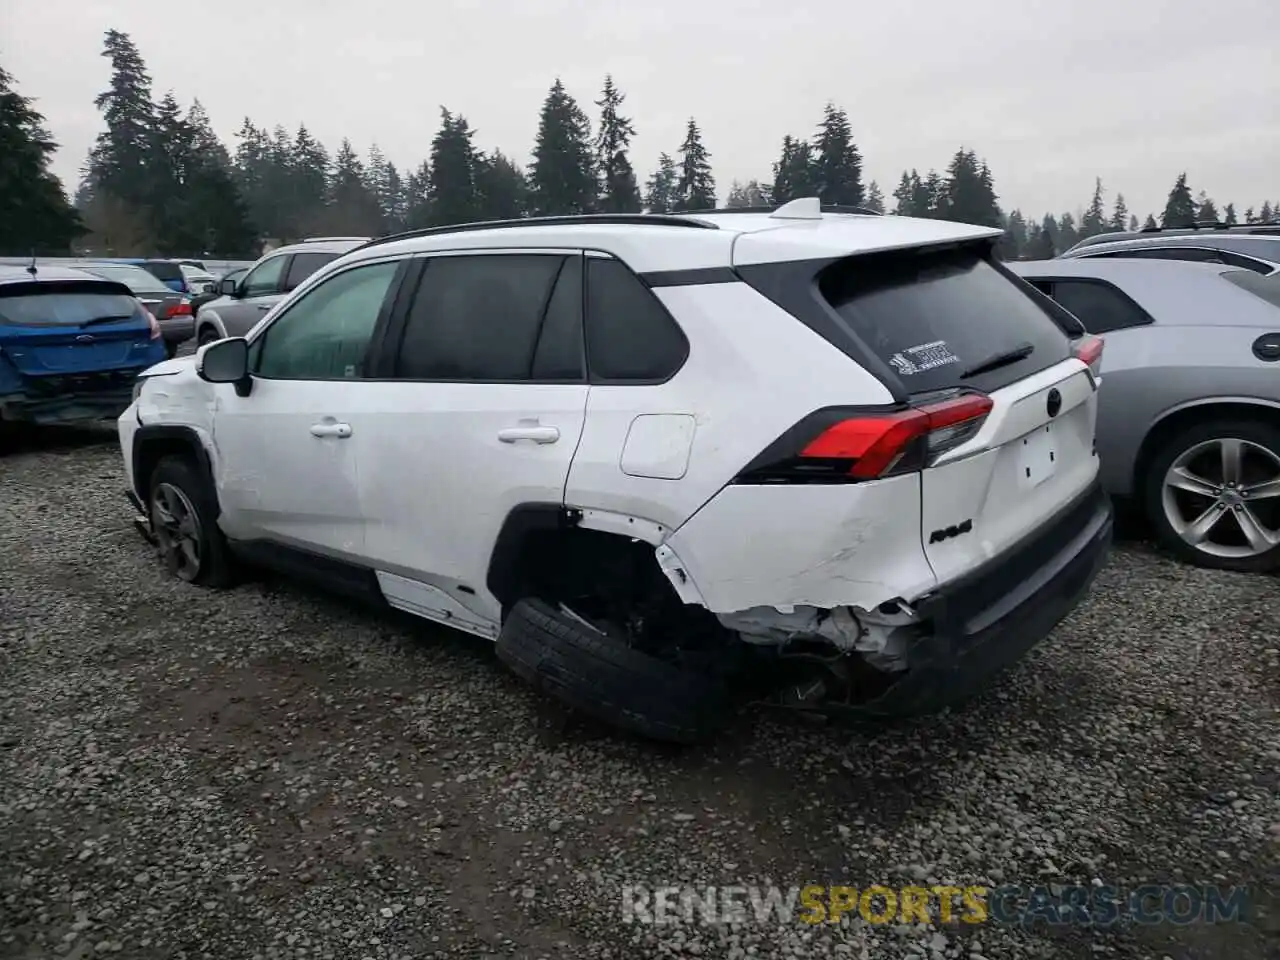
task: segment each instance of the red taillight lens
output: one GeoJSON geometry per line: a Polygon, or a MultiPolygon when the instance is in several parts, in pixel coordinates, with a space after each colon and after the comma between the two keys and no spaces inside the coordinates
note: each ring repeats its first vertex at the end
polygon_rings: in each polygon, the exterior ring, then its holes
{"type": "Polygon", "coordinates": [[[827,424],[796,452],[789,453],[775,445],[741,474],[738,481],[755,483],[842,482],[874,479],[923,468],[944,453],[974,438],[994,405],[990,398],[982,395],[967,395],[944,401],[886,413],[855,413],[833,420],[831,416],[839,411],[824,411],[817,415],[827,424]]]}
{"type": "Polygon", "coordinates": [[[166,313],[165,318],[168,319],[180,316],[189,316],[193,314],[189,300],[183,300],[178,303],[170,307],[166,313]]]}
{"type": "Polygon", "coordinates": [[[150,339],[154,340],[159,339],[162,335],[161,329],[154,315],[148,310],[144,308],[144,312],[147,316],[150,333],[150,339]]]}
{"type": "Polygon", "coordinates": [[[1099,374],[1101,360],[1105,344],[1101,336],[1085,335],[1073,344],[1073,355],[1086,364],[1095,376],[1099,374]]]}

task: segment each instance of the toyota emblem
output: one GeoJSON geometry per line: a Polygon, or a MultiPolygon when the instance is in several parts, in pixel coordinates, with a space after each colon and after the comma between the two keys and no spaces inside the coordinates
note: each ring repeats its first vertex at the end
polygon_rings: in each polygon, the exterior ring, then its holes
{"type": "Polygon", "coordinates": [[[1060,392],[1055,388],[1049,391],[1047,398],[1046,409],[1049,417],[1053,418],[1057,416],[1061,409],[1062,403],[1062,398],[1060,392]]]}

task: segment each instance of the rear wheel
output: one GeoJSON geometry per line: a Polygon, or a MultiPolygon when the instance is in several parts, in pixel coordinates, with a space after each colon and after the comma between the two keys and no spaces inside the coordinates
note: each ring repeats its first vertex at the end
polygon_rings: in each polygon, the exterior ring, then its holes
{"type": "Polygon", "coordinates": [[[1280,567],[1280,428],[1253,420],[1217,420],[1197,424],[1167,441],[1155,454],[1145,476],[1144,497],[1146,512],[1160,540],[1179,556],[1200,566],[1248,572],[1265,571],[1280,567]]]}
{"type": "Polygon", "coordinates": [[[200,331],[198,335],[197,342],[197,346],[204,346],[209,343],[222,339],[216,329],[211,326],[205,326],[200,331]]]}
{"type": "Polygon", "coordinates": [[[234,578],[229,550],[224,537],[216,522],[217,509],[213,489],[190,461],[184,458],[166,457],[160,461],[151,475],[148,510],[158,553],[167,570],[181,580],[202,586],[218,588],[232,585],[234,578]]]}

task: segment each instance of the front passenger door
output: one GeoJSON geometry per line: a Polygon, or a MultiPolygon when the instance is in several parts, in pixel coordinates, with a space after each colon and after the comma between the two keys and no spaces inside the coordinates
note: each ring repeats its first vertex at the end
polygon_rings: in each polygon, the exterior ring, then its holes
{"type": "Polygon", "coordinates": [[[401,277],[401,260],[354,265],[325,279],[292,304],[254,337],[250,347],[251,391],[242,397],[233,384],[216,385],[213,441],[217,452],[216,477],[224,531],[235,540],[266,540],[325,555],[354,560],[362,555],[365,539],[359,492],[356,445],[368,428],[366,358],[377,324],[387,316],[401,277]]]}

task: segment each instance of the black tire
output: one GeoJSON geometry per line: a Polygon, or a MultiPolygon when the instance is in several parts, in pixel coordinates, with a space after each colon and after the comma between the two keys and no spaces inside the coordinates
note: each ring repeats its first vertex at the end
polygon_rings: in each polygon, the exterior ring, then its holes
{"type": "Polygon", "coordinates": [[[217,509],[215,494],[209,482],[191,460],[183,457],[165,457],[159,462],[149,478],[147,507],[157,544],[157,550],[170,573],[182,580],[207,588],[225,588],[234,585],[236,579],[232,557],[224,536],[216,523],[217,509]],[[173,494],[179,497],[184,512],[189,512],[195,519],[193,540],[196,546],[194,563],[188,553],[170,545],[169,524],[164,522],[164,516],[177,517],[180,512],[157,503],[158,497],[170,504],[176,503],[173,494]]]}
{"type": "Polygon", "coordinates": [[[577,710],[616,727],[655,740],[689,745],[710,738],[725,722],[732,707],[726,686],[716,679],[684,669],[626,646],[622,640],[595,632],[539,599],[525,598],[516,603],[507,616],[496,645],[497,655],[512,671],[534,687],[577,710]]]}
{"type": "MultiPolygon", "coordinates": [[[[1142,499],[1144,512],[1157,538],[1172,553],[1197,566],[1243,572],[1266,572],[1280,567],[1280,545],[1253,556],[1221,556],[1206,552],[1184,541],[1166,516],[1164,505],[1164,480],[1168,471],[1183,454],[1199,444],[1222,439],[1244,440],[1270,451],[1276,458],[1280,458],[1280,428],[1258,420],[1225,418],[1195,424],[1165,441],[1153,454],[1142,479],[1142,499]]],[[[1270,527],[1280,522],[1280,497],[1269,501],[1257,501],[1270,527]]],[[[1214,502],[1206,496],[1202,502],[1207,506],[1214,502]]],[[[1221,523],[1235,525],[1234,519],[1226,519],[1221,523]]]]}
{"type": "Polygon", "coordinates": [[[198,333],[196,346],[200,347],[218,340],[222,338],[214,327],[210,326],[204,326],[198,333]]]}

